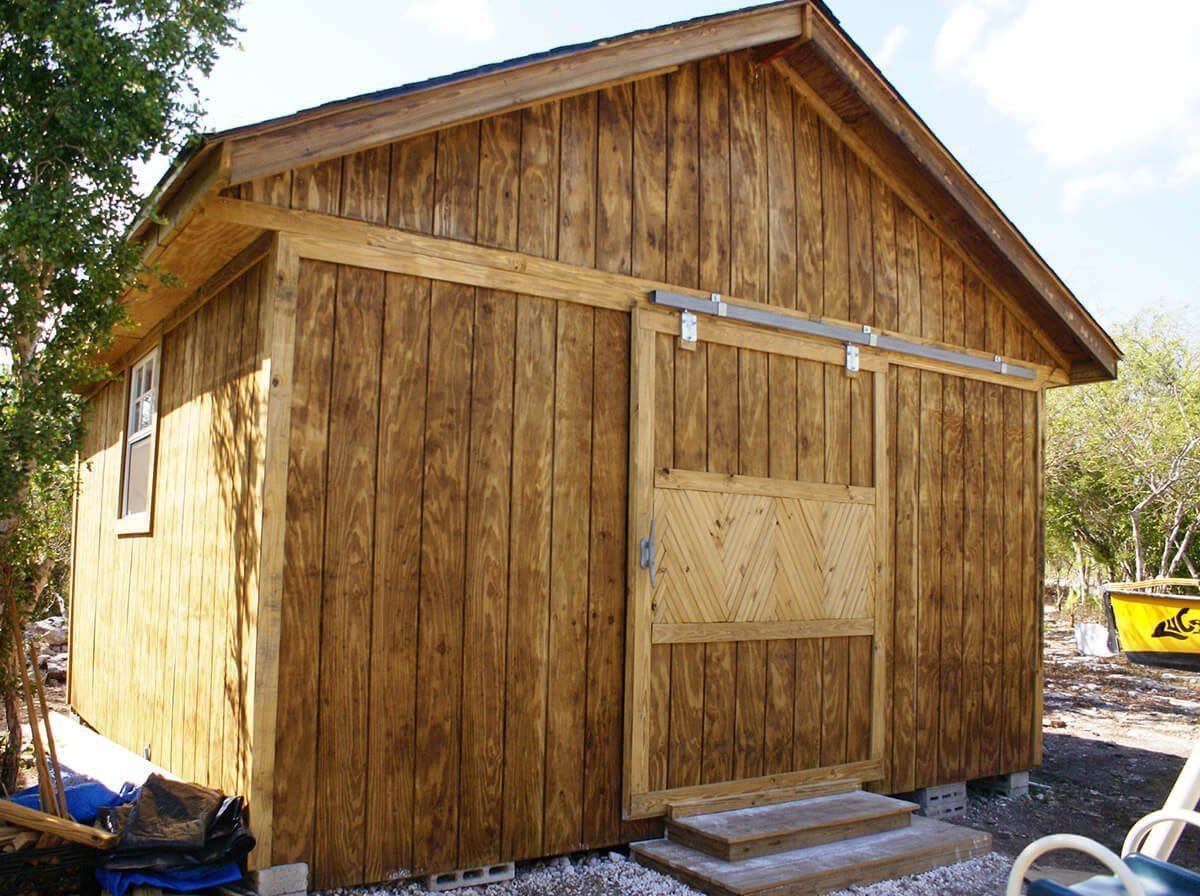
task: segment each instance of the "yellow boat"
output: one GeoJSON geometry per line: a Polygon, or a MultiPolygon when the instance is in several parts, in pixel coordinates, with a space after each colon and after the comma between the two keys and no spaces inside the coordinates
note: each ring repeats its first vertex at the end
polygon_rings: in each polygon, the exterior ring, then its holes
{"type": "Polygon", "coordinates": [[[1119,637],[1121,647],[1130,662],[1184,670],[1200,670],[1200,579],[1157,579],[1139,582],[1115,583],[1103,586],[1107,605],[1119,637]]]}

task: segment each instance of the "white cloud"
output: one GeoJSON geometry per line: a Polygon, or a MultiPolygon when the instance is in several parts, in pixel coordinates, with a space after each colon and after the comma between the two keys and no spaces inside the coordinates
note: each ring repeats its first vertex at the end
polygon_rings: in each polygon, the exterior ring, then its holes
{"type": "Polygon", "coordinates": [[[1141,193],[1162,186],[1162,178],[1151,169],[1144,167],[1130,170],[1111,170],[1069,179],[1064,183],[1062,191],[1062,207],[1069,212],[1077,211],[1091,198],[1113,198],[1141,193]]]}
{"type": "Polygon", "coordinates": [[[1143,0],[1133,15],[1120,0],[1024,0],[1011,5],[994,0],[954,0],[935,43],[934,63],[938,71],[949,77],[958,77],[982,93],[989,105],[1023,124],[1029,145],[1070,179],[1063,197],[1064,206],[1077,208],[1088,196],[1152,189],[1200,169],[1200,55],[1193,50],[1200,33],[1200,4],[1192,0],[1143,0]]]}
{"type": "Polygon", "coordinates": [[[883,70],[889,66],[899,51],[911,36],[911,29],[903,24],[897,24],[888,31],[879,50],[872,57],[879,68],[883,70]]]}
{"type": "Polygon", "coordinates": [[[407,16],[426,25],[436,32],[477,42],[488,41],[494,37],[496,30],[490,0],[421,0],[408,7],[407,16]]]}

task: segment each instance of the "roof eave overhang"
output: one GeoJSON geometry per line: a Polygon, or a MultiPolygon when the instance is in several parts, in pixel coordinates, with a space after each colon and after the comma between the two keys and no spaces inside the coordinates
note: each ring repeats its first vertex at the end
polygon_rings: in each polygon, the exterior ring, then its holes
{"type": "Polygon", "coordinates": [[[969,254],[1030,310],[1036,322],[1065,346],[1074,343],[1069,374],[1072,384],[1115,378],[1121,350],[1001,210],[837,24],[814,7],[808,37],[777,55],[774,61],[804,79],[829,104],[848,130],[915,189],[923,206],[939,219],[943,229],[953,231],[969,254]]]}

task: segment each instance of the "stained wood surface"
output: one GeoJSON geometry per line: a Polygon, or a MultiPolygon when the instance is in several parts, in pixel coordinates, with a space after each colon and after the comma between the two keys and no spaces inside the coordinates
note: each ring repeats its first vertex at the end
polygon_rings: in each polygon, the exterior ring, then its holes
{"type": "Polygon", "coordinates": [[[917,816],[911,826],[840,842],[748,858],[738,862],[727,862],[665,839],[634,845],[633,856],[642,864],[671,875],[704,892],[716,894],[747,894],[758,893],[799,894],[828,891],[914,874],[990,852],[990,836],[917,816]]]}
{"type": "Polygon", "coordinates": [[[79,518],[75,549],[75,577],[89,584],[75,591],[79,628],[73,656],[72,703],[81,716],[113,740],[140,755],[148,744],[152,760],[185,778],[231,793],[249,793],[250,694],[254,647],[250,629],[258,598],[257,576],[266,398],[259,372],[263,351],[259,322],[262,265],[257,263],[212,296],[204,306],[161,339],[158,452],[152,531],[148,536],[116,536],[127,384],[121,378],[94,395],[92,424],[81,452],[79,518]],[[125,656],[120,676],[113,672],[106,657],[125,656]],[[130,636],[138,649],[128,650],[130,636]]]}
{"type": "Polygon", "coordinates": [[[907,826],[917,805],[862,791],[853,791],[848,793],[815,797],[803,800],[685,817],[667,821],[668,838],[726,861],[737,861],[749,857],[793,850],[907,826]]]}
{"type": "MultiPolygon", "coordinates": [[[[408,249],[420,276],[306,260],[301,264],[287,478],[272,862],[314,861],[314,880],[329,886],[615,843],[653,830],[621,819],[627,561],[629,438],[629,297],[601,279],[574,284],[546,260],[748,298],[1049,365],[1056,362],[950,237],[934,231],[779,72],[737,53],[241,184],[241,200],[344,217],[338,251],[370,234],[428,235],[467,251],[490,246],[512,276],[455,282],[477,259],[450,265],[408,249]],[[317,807],[332,791],[317,776],[334,758],[357,765],[343,808],[317,807]],[[352,639],[361,647],[346,663],[334,659],[352,639]],[[586,307],[554,301],[587,294],[586,307]],[[360,686],[360,705],[339,705],[360,686]]],[[[1037,752],[1036,695],[1039,409],[1035,393],[883,364],[847,380],[833,345],[816,361],[782,350],[776,333],[738,349],[738,325],[713,323],[713,343],[682,352],[665,333],[652,353],[658,376],[652,467],[811,483],[849,495],[879,479],[887,489],[891,643],[882,667],[859,629],[809,638],[756,637],[723,643],[647,643],[649,779],[654,788],[722,787],[735,774],[762,779],[870,754],[865,696],[886,682],[886,788],[898,790],[1029,767],[1037,752]],[[888,431],[882,446],[871,442],[872,395],[883,391],[888,431]]],[[[147,539],[115,537],[124,397],[120,382],[99,391],[80,467],[71,697],[83,716],[132,750],[143,749],[181,776],[244,792],[248,744],[249,593],[256,587],[263,418],[260,271],[256,267],[202,301],[164,335],[155,530],[147,539]],[[102,663],[136,613],[159,619],[175,653],[164,657],[148,636],[132,660],[146,699],[124,700],[102,663]]],[[[204,227],[232,246],[255,229],[216,218],[204,227]]]]}
{"type": "MultiPolygon", "coordinates": [[[[437,130],[379,149],[372,163],[363,153],[353,157],[358,181],[386,183],[388,224],[417,232],[434,233],[433,202],[444,193],[440,178],[478,186],[478,230],[454,233],[455,238],[496,246],[510,245],[492,233],[520,203],[523,238],[517,248],[530,255],[566,261],[580,259],[576,235],[595,222],[595,267],[727,294],[921,336],[923,327],[895,314],[891,280],[902,215],[914,221],[914,211],[817,115],[809,101],[774,67],[757,65],[750,50],[684,64],[672,72],[484,119],[481,123],[437,130]],[[462,156],[463,135],[473,133],[477,150],[462,156]],[[438,162],[449,150],[455,155],[453,172],[438,162]],[[379,166],[378,175],[364,170],[366,163],[379,166]],[[567,239],[550,238],[563,228],[567,239]]],[[[240,196],[274,204],[314,208],[312,194],[340,189],[342,159],[296,169],[292,191],[240,186],[240,196]]],[[[928,251],[951,258],[969,275],[980,277],[961,250],[926,228],[923,234],[928,251]]],[[[964,320],[1009,301],[991,287],[968,297],[964,320]]],[[[1017,355],[1031,362],[1058,364],[1034,338],[1022,342],[1017,355]]],[[[1002,354],[1002,341],[973,347],[1002,354]]]]}

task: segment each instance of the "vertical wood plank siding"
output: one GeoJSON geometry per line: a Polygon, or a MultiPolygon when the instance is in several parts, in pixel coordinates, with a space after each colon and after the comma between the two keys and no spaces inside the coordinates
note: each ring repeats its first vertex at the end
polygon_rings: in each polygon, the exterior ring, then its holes
{"type": "Polygon", "coordinates": [[[152,535],[117,537],[116,530],[127,383],[123,378],[108,385],[92,398],[90,425],[80,456],[79,520],[73,574],[77,582],[73,611],[81,625],[73,656],[72,704],[84,719],[114,740],[138,754],[149,746],[151,759],[183,777],[232,793],[248,793],[247,768],[250,745],[248,680],[256,595],[265,398],[259,373],[263,358],[259,320],[263,270],[258,264],[222,290],[196,314],[162,338],[157,459],[152,535]]]}
{"type": "MultiPolygon", "coordinates": [[[[311,861],[314,886],[328,887],[603,846],[654,833],[656,823],[621,821],[629,375],[629,315],[532,297],[304,260],[299,273],[283,578],[272,863],[311,861]]],[[[527,108],[241,185],[240,198],[338,215],[793,308],[1042,363],[1052,359],[958,248],[940,239],[777,74],[744,52],[683,66],[670,74],[527,108]]],[[[108,734],[186,777],[244,792],[248,596],[255,580],[262,399],[257,393],[259,272],[253,269],[164,339],[156,528],[153,538],[115,538],[124,396],[121,383],[99,392],[83,461],[76,556],[75,706],[108,734]],[[171,649],[125,649],[155,617],[171,649]]],[[[886,375],[894,601],[885,779],[875,786],[889,792],[1025,768],[1037,757],[1038,402],[1034,393],[895,366],[886,375]]],[[[650,775],[653,787],[678,787],[866,758],[868,721],[867,638],[653,646],[650,775]]],[[[872,373],[849,380],[838,367],[711,344],[685,352],[659,340],[655,465],[857,485],[873,483],[872,373]]]]}
{"type": "MultiPolygon", "coordinates": [[[[653,831],[653,825],[620,820],[628,426],[628,317],[552,301],[304,262],[298,313],[285,604],[279,713],[276,863],[309,857],[321,887],[603,846],[653,831]],[[320,770],[336,756],[349,770],[335,785],[354,789],[333,809],[320,770]],[[349,418],[335,407],[353,375],[359,403],[349,418]]],[[[737,53],[652,78],[438,132],[240,188],[244,198],[385,221],[397,227],[735,295],[1047,363],[1048,357],[971,267],[894,195],[774,72],[737,53]]],[[[895,608],[885,789],[895,791],[1029,766],[1036,747],[1026,704],[1033,691],[1034,539],[1020,535],[1037,514],[1022,490],[1034,480],[1032,394],[895,367],[888,376],[895,608]]],[[[850,675],[869,648],[861,638],[653,647],[652,786],[685,786],[866,758],[869,682],[850,675]]],[[[850,381],[836,368],[714,345],[682,352],[660,339],[655,465],[853,484],[873,482],[870,374],[850,381]]]]}

